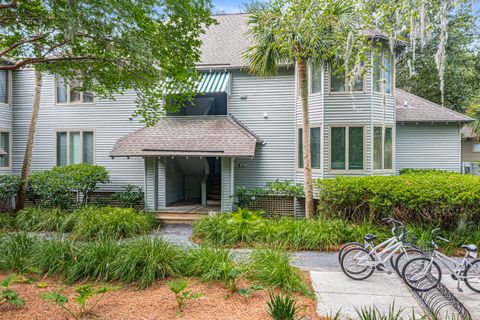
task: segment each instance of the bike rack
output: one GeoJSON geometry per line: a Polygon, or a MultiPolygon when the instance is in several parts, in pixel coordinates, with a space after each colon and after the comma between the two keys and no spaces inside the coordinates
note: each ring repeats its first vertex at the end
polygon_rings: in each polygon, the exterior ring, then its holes
{"type": "MultiPolygon", "coordinates": [[[[411,290],[428,310],[435,319],[442,319],[442,316],[447,314],[450,316],[454,316],[454,319],[471,320],[473,320],[470,313],[466,308],[453,294],[449,289],[440,282],[436,287],[424,292],[415,290],[411,290]]],[[[420,288],[430,286],[432,280],[425,278],[420,283],[420,288]]]]}

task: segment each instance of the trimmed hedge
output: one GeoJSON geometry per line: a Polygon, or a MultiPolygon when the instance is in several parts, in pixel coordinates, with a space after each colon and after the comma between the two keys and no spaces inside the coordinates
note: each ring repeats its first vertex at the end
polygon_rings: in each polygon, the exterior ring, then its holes
{"type": "Polygon", "coordinates": [[[378,222],[380,217],[393,215],[400,220],[411,223],[438,223],[445,228],[454,228],[465,221],[475,224],[480,223],[480,177],[446,172],[423,171],[420,173],[406,174],[398,176],[341,177],[330,179],[316,180],[315,184],[319,191],[319,208],[318,213],[323,217],[332,217],[341,218],[353,221],[361,221],[365,219],[378,222]]]}

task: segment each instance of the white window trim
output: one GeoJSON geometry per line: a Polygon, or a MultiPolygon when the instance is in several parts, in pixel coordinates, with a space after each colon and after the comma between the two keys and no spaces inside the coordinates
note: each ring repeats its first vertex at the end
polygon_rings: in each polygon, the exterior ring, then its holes
{"type": "Polygon", "coordinates": [[[56,167],[58,166],[57,161],[57,133],[67,133],[67,165],[71,165],[70,160],[70,132],[80,132],[81,159],[80,163],[84,163],[83,158],[83,132],[93,132],[93,164],[96,164],[96,129],[85,129],[55,129],[53,138],[55,147],[54,152],[54,162],[53,166],[56,167]]]}
{"type": "Polygon", "coordinates": [[[0,133],[7,132],[9,135],[9,150],[5,150],[3,151],[7,152],[6,158],[7,156],[9,160],[9,166],[5,167],[0,166],[0,170],[8,170],[12,169],[12,159],[13,161],[12,152],[13,148],[12,143],[13,142],[12,131],[13,130],[9,129],[0,128],[0,133]]]}
{"type": "Polygon", "coordinates": [[[55,105],[62,106],[68,106],[91,105],[95,105],[96,103],[96,98],[95,93],[94,95],[92,91],[93,97],[93,101],[91,102],[83,102],[84,98],[84,93],[85,92],[81,91],[80,99],[80,102],[69,102],[70,100],[71,94],[70,85],[67,81],[66,86],[67,98],[67,102],[58,102],[57,99],[57,85],[58,75],[54,75],[54,97],[55,105]]]}
{"type": "Polygon", "coordinates": [[[395,75],[394,77],[395,71],[394,54],[387,52],[391,57],[390,64],[391,62],[390,77],[390,85],[391,83],[390,93],[386,93],[385,79],[384,77],[385,71],[383,63],[385,54],[387,53],[383,50],[379,52],[372,52],[372,92],[378,94],[384,94],[388,96],[394,96],[395,88],[395,75]],[[382,83],[380,86],[380,91],[375,91],[375,76],[374,72],[375,66],[375,57],[378,53],[381,57],[382,65],[381,64],[382,75],[381,79],[382,83]]]}
{"type": "Polygon", "coordinates": [[[313,66],[311,65],[309,65],[308,70],[308,91],[309,95],[314,96],[321,95],[323,90],[323,85],[324,79],[323,74],[324,76],[323,69],[324,71],[323,66],[320,65],[316,67],[320,69],[320,91],[314,93],[312,90],[313,80],[313,66]]]}
{"type": "Polygon", "coordinates": [[[13,83],[12,78],[13,75],[11,70],[7,70],[7,103],[1,102],[0,101],[0,106],[7,106],[11,107],[12,105],[12,99],[13,91],[12,87],[13,83]]]}
{"type": "Polygon", "coordinates": [[[328,70],[328,91],[330,95],[343,95],[358,94],[367,93],[366,86],[366,78],[367,80],[366,74],[362,75],[363,80],[362,82],[363,86],[362,90],[352,91],[348,90],[350,85],[348,79],[348,77],[345,77],[345,86],[346,90],[344,91],[332,91],[332,79],[333,71],[331,66],[328,70]]]}
{"type": "MultiPolygon", "coordinates": [[[[296,172],[304,172],[304,168],[300,168],[299,165],[299,135],[298,133],[301,128],[303,132],[303,126],[301,125],[297,125],[295,131],[295,166],[296,172]]],[[[323,166],[323,151],[322,153],[323,147],[322,138],[323,134],[322,127],[320,123],[311,123],[309,127],[310,129],[313,128],[319,128],[320,130],[320,168],[312,168],[312,173],[321,173],[323,166]]]]}
{"type": "Polygon", "coordinates": [[[358,173],[363,173],[367,172],[367,125],[363,124],[347,123],[349,124],[329,124],[329,134],[328,138],[329,148],[328,165],[328,169],[329,173],[338,174],[358,173]],[[363,169],[349,169],[349,128],[356,128],[360,128],[359,127],[363,128],[363,169]],[[331,165],[332,151],[332,128],[336,127],[342,127],[346,128],[345,133],[345,166],[347,168],[342,170],[338,169],[332,169],[331,165]]]}
{"type": "Polygon", "coordinates": [[[373,124],[372,131],[372,166],[372,170],[376,173],[390,173],[394,172],[395,151],[394,142],[395,133],[395,129],[393,125],[373,124]],[[385,163],[384,158],[385,154],[384,150],[385,140],[385,132],[386,128],[392,129],[392,169],[385,169],[385,163]],[[381,154],[381,161],[382,169],[375,169],[375,160],[374,156],[375,156],[374,152],[375,148],[375,128],[382,128],[381,145],[382,143],[381,154]]]}

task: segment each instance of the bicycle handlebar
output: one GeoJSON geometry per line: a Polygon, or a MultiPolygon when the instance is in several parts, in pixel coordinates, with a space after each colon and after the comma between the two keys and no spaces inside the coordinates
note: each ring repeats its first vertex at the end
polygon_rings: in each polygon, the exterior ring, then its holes
{"type": "Polygon", "coordinates": [[[381,220],[386,223],[391,223],[393,224],[392,231],[393,235],[397,236],[398,239],[400,239],[404,240],[406,236],[405,230],[405,226],[403,222],[397,220],[392,217],[385,217],[387,218],[382,218],[381,220]],[[398,236],[397,233],[398,228],[400,230],[400,234],[398,236]]]}

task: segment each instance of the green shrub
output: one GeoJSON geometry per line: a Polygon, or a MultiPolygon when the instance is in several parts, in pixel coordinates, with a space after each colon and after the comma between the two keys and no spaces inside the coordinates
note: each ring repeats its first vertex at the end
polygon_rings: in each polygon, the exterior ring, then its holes
{"type": "Polygon", "coordinates": [[[144,195],[142,188],[135,185],[134,185],[129,184],[124,187],[124,191],[116,193],[113,195],[113,199],[119,201],[122,207],[131,208],[136,206],[139,205],[140,201],[143,199],[144,195]]]}
{"type": "Polygon", "coordinates": [[[82,194],[82,203],[86,203],[90,194],[96,189],[99,183],[107,183],[109,180],[109,173],[104,167],[95,165],[85,164],[76,164],[65,166],[55,167],[51,170],[33,173],[29,179],[29,192],[32,197],[38,198],[42,207],[55,207],[64,209],[72,207],[75,202],[73,192],[77,191],[82,194]]]}
{"type": "Polygon", "coordinates": [[[433,173],[442,174],[448,174],[452,173],[451,171],[447,171],[438,169],[427,169],[409,168],[405,168],[398,171],[400,175],[409,174],[429,174],[433,173]]]}
{"type": "Polygon", "coordinates": [[[75,263],[70,266],[67,276],[66,274],[67,281],[71,283],[80,280],[106,281],[113,278],[113,271],[112,266],[119,252],[121,245],[114,241],[107,240],[109,241],[99,241],[89,242],[81,245],[77,253],[75,263]]]}
{"type": "Polygon", "coordinates": [[[380,217],[394,215],[397,219],[412,223],[423,223],[427,221],[431,223],[437,223],[446,228],[455,228],[462,221],[470,221],[474,223],[480,223],[480,177],[450,173],[429,172],[420,174],[407,174],[399,176],[342,177],[331,179],[316,180],[315,184],[319,191],[319,214],[325,217],[338,217],[354,221],[359,221],[366,219],[378,222],[380,217]]]}
{"type": "Polygon", "coordinates": [[[127,242],[122,245],[114,262],[112,267],[113,271],[113,278],[121,281],[132,282],[138,282],[141,287],[147,287],[152,284],[158,279],[161,279],[178,274],[180,270],[182,251],[170,243],[161,239],[156,238],[152,239],[146,237],[127,242]]]}
{"type": "Polygon", "coordinates": [[[6,174],[0,174],[0,202],[6,201],[16,196],[20,182],[21,181],[20,176],[16,175],[6,174]]]}
{"type": "Polygon", "coordinates": [[[0,270],[5,271],[10,271],[23,272],[30,269],[30,262],[31,256],[36,246],[38,239],[34,237],[31,237],[23,233],[15,233],[2,236],[0,239],[0,270]]]}
{"type": "Polygon", "coordinates": [[[156,218],[150,213],[139,212],[131,208],[123,208],[105,207],[101,208],[95,207],[83,207],[77,210],[68,218],[73,220],[72,222],[66,221],[73,225],[71,234],[72,238],[79,240],[100,239],[120,239],[145,234],[154,228],[157,222],[156,218]]]}
{"type": "Polygon", "coordinates": [[[255,203],[257,197],[266,196],[266,195],[275,196],[299,197],[303,197],[304,195],[303,185],[295,182],[291,180],[278,180],[267,182],[265,188],[249,188],[245,187],[237,188],[235,194],[237,201],[237,206],[242,207],[248,207],[255,203]]]}
{"type": "Polygon", "coordinates": [[[42,240],[38,242],[33,251],[31,257],[31,264],[34,269],[39,272],[46,275],[55,275],[66,276],[68,273],[70,268],[75,262],[75,258],[78,251],[76,244],[69,240],[59,239],[54,239],[52,240],[42,240]]]}
{"type": "Polygon", "coordinates": [[[288,292],[298,292],[308,296],[312,297],[313,293],[310,287],[305,281],[299,269],[291,265],[292,259],[290,254],[277,249],[258,249],[253,251],[249,261],[246,266],[245,271],[246,276],[250,279],[265,287],[276,288],[280,288],[288,292]]]}
{"type": "Polygon", "coordinates": [[[59,209],[51,208],[53,209],[46,209],[31,207],[22,210],[18,212],[15,218],[15,225],[19,230],[26,231],[51,231],[66,232],[71,230],[71,226],[67,225],[66,221],[69,214],[66,212],[59,209]]]}

